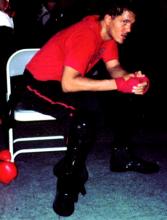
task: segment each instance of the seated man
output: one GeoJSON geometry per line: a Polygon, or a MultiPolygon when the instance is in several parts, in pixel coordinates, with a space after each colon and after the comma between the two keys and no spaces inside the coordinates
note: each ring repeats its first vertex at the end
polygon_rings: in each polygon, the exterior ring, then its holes
{"type": "MultiPolygon", "coordinates": [[[[98,15],[87,16],[77,23],[55,34],[37,53],[27,65],[24,73],[26,81],[26,90],[24,96],[24,100],[26,100],[25,96],[30,97],[33,102],[31,107],[44,113],[50,114],[57,117],[65,120],[68,128],[66,132],[67,142],[67,151],[65,156],[54,168],[54,172],[57,177],[57,194],[53,204],[54,211],[61,216],[70,216],[74,211],[74,205],[78,200],[78,193],[86,194],[84,185],[88,178],[88,173],[86,167],[85,161],[93,140],[96,127],[97,116],[101,118],[101,112],[99,108],[99,98],[103,98],[103,94],[110,95],[116,93],[125,93],[139,95],[143,95],[147,92],[149,85],[149,79],[139,71],[133,73],[129,73],[120,66],[117,44],[122,44],[131,30],[136,18],[136,12],[131,1],[118,1],[115,5],[112,0],[98,15]],[[103,79],[88,78],[86,75],[99,60],[103,60],[110,76],[103,79]]],[[[135,171],[143,173],[152,173],[159,171],[159,166],[155,163],[144,161],[133,156],[128,146],[124,141],[124,135],[116,139],[112,151],[111,166],[111,171],[135,171]]],[[[117,128],[121,128],[123,123],[118,116],[117,123],[117,128]]],[[[111,110],[117,107],[112,104],[112,100],[103,99],[112,106],[111,110]]],[[[122,109],[123,118],[130,117],[124,113],[124,109],[122,109]]],[[[111,111],[108,117],[114,117],[111,111]]],[[[126,135],[128,129],[126,128],[126,135]]]]}

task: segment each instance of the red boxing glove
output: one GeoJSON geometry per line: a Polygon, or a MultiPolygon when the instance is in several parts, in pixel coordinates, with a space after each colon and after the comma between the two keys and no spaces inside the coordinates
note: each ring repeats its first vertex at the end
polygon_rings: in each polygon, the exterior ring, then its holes
{"type": "Polygon", "coordinates": [[[134,76],[135,77],[131,77],[127,80],[126,80],[122,77],[117,78],[115,79],[117,87],[117,90],[124,93],[132,93],[133,87],[136,86],[141,83],[146,82],[147,82],[147,86],[144,88],[143,93],[144,94],[148,91],[149,87],[149,79],[145,76],[140,77],[134,76]]]}
{"type": "Polygon", "coordinates": [[[133,87],[138,85],[140,83],[139,78],[140,77],[131,77],[127,80],[126,80],[122,77],[117,78],[115,79],[117,87],[117,90],[124,93],[132,93],[133,87]]]}
{"type": "Polygon", "coordinates": [[[16,165],[12,162],[2,161],[4,162],[0,162],[0,182],[4,184],[8,184],[17,177],[17,173],[18,174],[16,165]]]}
{"type": "Polygon", "coordinates": [[[11,155],[9,151],[10,150],[5,149],[5,150],[0,151],[0,160],[5,161],[10,161],[11,159],[11,155]]]}

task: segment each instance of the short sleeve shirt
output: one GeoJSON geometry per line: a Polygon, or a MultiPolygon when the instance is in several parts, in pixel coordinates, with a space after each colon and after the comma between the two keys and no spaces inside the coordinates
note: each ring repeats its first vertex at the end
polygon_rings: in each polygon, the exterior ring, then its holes
{"type": "Polygon", "coordinates": [[[101,59],[105,62],[114,59],[118,59],[118,50],[117,43],[113,40],[109,40],[105,41],[101,38],[100,34],[101,30],[101,26],[97,16],[93,15],[92,16],[88,16],[79,22],[61,31],[56,34],[41,48],[27,65],[26,67],[37,80],[45,81],[50,80],[61,80],[64,66],[68,66],[73,68],[79,72],[83,76],[101,59]]]}

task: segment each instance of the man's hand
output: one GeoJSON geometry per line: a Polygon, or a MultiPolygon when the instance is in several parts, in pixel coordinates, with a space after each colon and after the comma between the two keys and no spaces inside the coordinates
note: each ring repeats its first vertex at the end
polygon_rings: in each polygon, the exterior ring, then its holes
{"type": "Polygon", "coordinates": [[[146,81],[141,83],[140,83],[136,86],[133,87],[132,92],[133,93],[138,95],[142,95],[146,93],[147,92],[149,87],[147,82],[146,81]]]}
{"type": "Polygon", "coordinates": [[[125,93],[133,93],[138,95],[142,95],[146,93],[149,87],[149,80],[146,76],[141,73],[141,71],[138,71],[133,74],[129,74],[122,77],[120,77],[115,79],[118,91],[125,93]]]}
{"type": "Polygon", "coordinates": [[[150,82],[148,78],[143,74],[142,73],[141,71],[137,71],[139,72],[135,72],[135,77],[137,77],[139,79],[140,83],[136,86],[134,86],[132,92],[135,94],[141,95],[145,94],[148,90],[150,85],[150,82]]]}

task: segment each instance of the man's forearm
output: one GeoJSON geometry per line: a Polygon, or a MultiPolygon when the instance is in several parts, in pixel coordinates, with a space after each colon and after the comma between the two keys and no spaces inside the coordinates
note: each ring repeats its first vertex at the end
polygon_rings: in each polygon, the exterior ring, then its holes
{"type": "Polygon", "coordinates": [[[121,65],[117,65],[117,66],[110,68],[108,68],[108,70],[112,78],[116,78],[121,77],[125,75],[130,74],[128,72],[121,67],[121,65]]]}
{"type": "Polygon", "coordinates": [[[116,90],[117,88],[115,80],[113,79],[96,80],[80,76],[79,76],[74,79],[65,81],[63,80],[62,84],[62,88],[64,92],[70,92],[87,91],[107,91],[116,90]]]}

